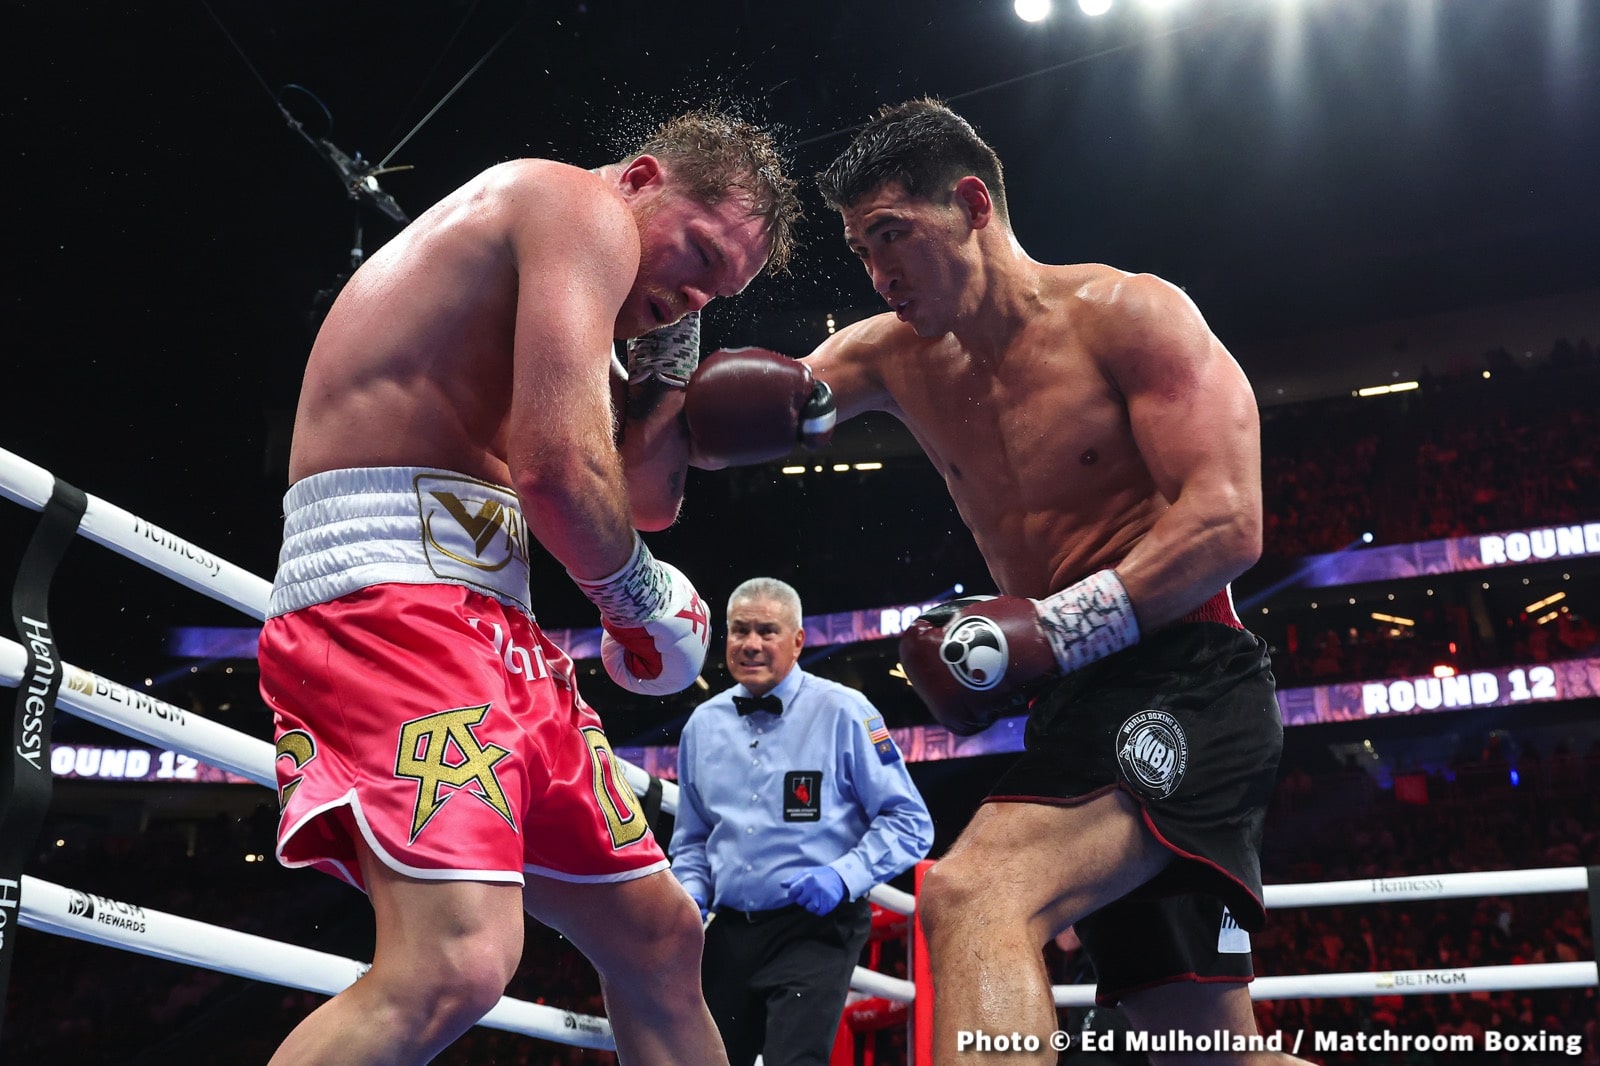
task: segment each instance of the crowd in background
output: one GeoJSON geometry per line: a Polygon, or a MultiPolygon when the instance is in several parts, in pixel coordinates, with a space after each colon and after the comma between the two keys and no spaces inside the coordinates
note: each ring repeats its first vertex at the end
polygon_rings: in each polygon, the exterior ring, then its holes
{"type": "Polygon", "coordinates": [[[1600,501],[1600,409],[1592,398],[1600,392],[1600,360],[1587,339],[1576,344],[1558,340],[1547,357],[1524,367],[1502,350],[1486,354],[1483,371],[1446,379],[1425,377],[1414,391],[1269,408],[1264,412],[1262,433],[1265,550],[1270,557],[1291,558],[1342,550],[1370,531],[1383,545],[1442,539],[1487,532],[1597,520],[1596,506],[1600,501]]]}
{"type": "MultiPolygon", "coordinates": [[[[1370,529],[1390,543],[1600,519],[1599,421],[1596,354],[1586,341],[1560,344],[1533,370],[1520,370],[1510,356],[1490,355],[1491,379],[1428,380],[1414,394],[1271,411],[1263,424],[1268,552],[1279,557],[1338,550],[1370,529]]],[[[1521,783],[1513,788],[1502,768],[1479,779],[1470,772],[1428,780],[1426,805],[1401,802],[1396,790],[1371,788],[1370,778],[1286,763],[1267,832],[1263,875],[1272,883],[1594,863],[1600,848],[1600,751],[1520,760],[1521,783]]],[[[6,1062],[226,1065],[264,1060],[319,996],[22,929],[10,982],[0,1056],[6,1062]]],[[[264,804],[253,817],[192,824],[158,820],[136,832],[116,832],[86,820],[51,821],[30,874],[140,906],[355,958],[370,957],[370,917],[353,891],[327,877],[279,868],[271,859],[275,813],[264,804]]],[[[1254,943],[1257,973],[1280,974],[1439,968],[1595,959],[1587,900],[1570,894],[1276,911],[1254,943]]],[[[1382,624],[1269,631],[1284,683],[1423,673],[1444,654],[1461,662],[1542,662],[1600,653],[1600,633],[1579,608],[1543,625],[1525,617],[1495,620],[1488,640],[1461,598],[1442,597],[1402,640],[1382,624]]],[[[1257,1006],[1263,1028],[1416,1033],[1551,1031],[1585,1034],[1586,1062],[1600,1062],[1600,1006],[1594,989],[1265,1002],[1257,1006]]],[[[525,959],[507,994],[595,1016],[604,1014],[597,981],[584,959],[557,935],[529,921],[525,959]]],[[[440,1063],[567,1064],[612,1062],[612,1055],[564,1047],[479,1027],[439,1058],[440,1063]]],[[[878,508],[806,507],[821,543],[847,543],[862,522],[890,525],[895,493],[878,491],[878,508]]],[[[935,521],[909,533],[948,546],[917,558],[937,571],[968,564],[935,521]]],[[[893,1027],[875,1037],[886,1062],[902,1062],[905,1033],[893,1027]]],[[[1074,973],[1072,953],[1053,946],[1046,951],[1054,973],[1074,973]]],[[[904,952],[884,944],[882,966],[904,976],[904,952]]],[[[1359,1055],[1319,1058],[1329,1063],[1367,1061],[1359,1055]]],[[[884,588],[881,603],[905,598],[884,588]]]]}

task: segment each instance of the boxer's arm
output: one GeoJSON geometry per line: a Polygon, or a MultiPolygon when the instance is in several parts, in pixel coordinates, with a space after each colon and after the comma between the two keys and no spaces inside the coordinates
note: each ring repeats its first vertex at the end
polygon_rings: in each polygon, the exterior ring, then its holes
{"type": "Polygon", "coordinates": [[[1091,346],[1105,373],[1125,399],[1135,443],[1160,492],[1170,504],[1140,543],[1115,567],[1145,633],[1191,611],[1251,566],[1261,555],[1262,535],[1259,418],[1254,394],[1240,367],[1208,328],[1196,306],[1179,289],[1151,275],[1135,275],[1119,280],[1091,328],[1091,346]]]}
{"type": "Polygon", "coordinates": [[[614,442],[609,382],[612,337],[616,315],[627,295],[638,259],[638,239],[624,205],[603,194],[584,171],[549,175],[535,188],[526,183],[506,189],[509,249],[518,289],[507,461],[532,534],[572,575],[591,578],[616,572],[631,556],[635,535],[622,464],[614,442]]]}
{"type": "Polygon", "coordinates": [[[628,342],[628,365],[613,361],[612,374],[614,397],[620,369],[622,394],[617,413],[620,448],[636,527],[643,530],[663,530],[675,521],[682,501],[689,458],[688,440],[683,422],[685,384],[699,362],[700,334],[699,316],[696,311],[673,325],[628,342]]]}
{"type": "Polygon", "coordinates": [[[684,409],[690,464],[707,469],[764,462],[785,457],[799,444],[812,449],[825,446],[841,416],[833,383],[845,390],[850,416],[871,409],[895,410],[876,372],[880,338],[863,323],[829,339],[807,358],[796,360],[778,353],[756,348],[724,350],[709,354],[688,385],[684,409]],[[816,373],[819,368],[830,376],[826,381],[816,373]]]}
{"type": "Polygon", "coordinates": [[[816,378],[826,383],[832,391],[839,421],[844,421],[871,409],[899,414],[879,369],[890,350],[889,324],[894,322],[893,316],[877,316],[847,326],[830,337],[800,361],[809,367],[816,378]]]}

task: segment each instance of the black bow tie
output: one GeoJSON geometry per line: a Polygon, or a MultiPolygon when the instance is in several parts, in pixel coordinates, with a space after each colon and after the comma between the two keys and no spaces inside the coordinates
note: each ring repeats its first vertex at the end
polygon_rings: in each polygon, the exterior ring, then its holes
{"type": "Polygon", "coordinates": [[[746,716],[756,711],[765,711],[773,715],[781,715],[783,708],[782,699],[771,693],[758,697],[744,697],[736,695],[732,697],[739,715],[746,716]]]}

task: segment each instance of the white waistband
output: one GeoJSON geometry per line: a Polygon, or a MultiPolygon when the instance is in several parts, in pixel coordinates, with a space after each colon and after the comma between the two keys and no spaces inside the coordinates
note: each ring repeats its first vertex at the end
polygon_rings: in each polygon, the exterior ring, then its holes
{"type": "Polygon", "coordinates": [[[527,527],[513,490],[447,470],[408,467],[338,469],[313,475],[296,482],[284,496],[284,538],[267,614],[272,617],[330,600],[379,583],[454,584],[470,587],[531,615],[527,527]]]}

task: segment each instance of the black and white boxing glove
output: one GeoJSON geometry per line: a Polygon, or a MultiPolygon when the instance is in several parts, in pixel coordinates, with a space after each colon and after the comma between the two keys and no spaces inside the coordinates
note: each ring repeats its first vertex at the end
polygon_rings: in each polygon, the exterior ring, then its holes
{"type": "Polygon", "coordinates": [[[600,609],[603,631],[601,655],[606,671],[617,684],[633,692],[650,695],[665,695],[678,692],[692,684],[703,666],[710,638],[710,612],[688,579],[676,567],[657,561],[636,534],[634,548],[627,564],[610,576],[590,581],[573,578],[581,590],[600,609]]]}
{"type": "Polygon", "coordinates": [[[815,449],[830,441],[837,418],[832,392],[825,383],[814,378],[809,367],[785,355],[759,348],[723,349],[707,355],[689,381],[684,410],[695,456],[728,465],[750,465],[785,457],[799,444],[815,449]]]}
{"type": "Polygon", "coordinates": [[[909,626],[898,643],[901,662],[909,681],[942,726],[959,736],[979,733],[1009,711],[1021,711],[1036,682],[1072,671],[1138,642],[1138,624],[1124,586],[1113,570],[1106,569],[1041,600],[1009,596],[952,601],[929,609],[909,626]]]}

